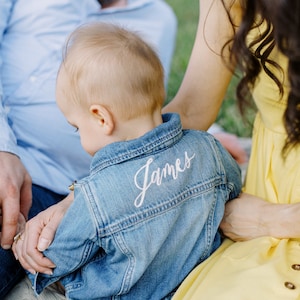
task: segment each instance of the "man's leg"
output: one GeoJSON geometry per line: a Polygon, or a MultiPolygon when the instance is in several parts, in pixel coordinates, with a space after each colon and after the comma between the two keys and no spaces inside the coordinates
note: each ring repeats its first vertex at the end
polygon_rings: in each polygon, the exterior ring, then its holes
{"type": "Polygon", "coordinates": [[[64,199],[67,195],[60,195],[40,186],[34,185],[32,187],[32,206],[29,212],[29,219],[33,218],[36,215],[42,211],[64,199]]]}
{"type": "Polygon", "coordinates": [[[66,300],[64,293],[62,293],[57,289],[55,284],[49,286],[40,294],[38,298],[36,296],[33,289],[32,288],[30,280],[26,277],[16,285],[13,290],[12,290],[8,293],[6,297],[0,299],[3,300],[38,300],[36,299],[43,300],[66,300]]]}
{"type": "MultiPolygon", "coordinates": [[[[15,260],[14,256],[11,250],[5,250],[0,247],[0,299],[3,299],[6,294],[25,276],[25,272],[17,260],[15,260]]],[[[63,199],[67,195],[60,195],[39,186],[33,185],[32,188],[32,207],[29,213],[29,218],[33,217],[40,212],[50,206],[57,203],[63,199]]]]}
{"type": "Polygon", "coordinates": [[[14,256],[11,250],[5,250],[0,247],[0,278],[1,276],[0,285],[0,299],[1,299],[25,276],[25,272],[21,266],[18,261],[16,261],[14,256]]]}

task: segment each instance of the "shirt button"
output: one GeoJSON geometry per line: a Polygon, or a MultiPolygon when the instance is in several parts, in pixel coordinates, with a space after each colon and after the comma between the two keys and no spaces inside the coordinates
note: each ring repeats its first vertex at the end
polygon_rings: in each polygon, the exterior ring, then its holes
{"type": "Polygon", "coordinates": [[[292,290],[295,289],[296,289],[296,287],[293,283],[289,282],[285,282],[285,287],[292,290]]]}
{"type": "Polygon", "coordinates": [[[290,267],[292,267],[292,269],[299,271],[300,271],[300,264],[294,264],[290,267]]]}

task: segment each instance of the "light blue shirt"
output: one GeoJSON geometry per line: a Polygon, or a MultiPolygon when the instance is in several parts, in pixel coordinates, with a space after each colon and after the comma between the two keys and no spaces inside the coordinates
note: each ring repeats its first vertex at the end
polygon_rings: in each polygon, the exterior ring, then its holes
{"type": "Polygon", "coordinates": [[[115,10],[101,10],[96,0],[0,0],[0,7],[0,97],[1,101],[0,110],[0,151],[10,152],[19,156],[32,178],[34,184],[40,185],[55,192],[63,194],[67,193],[67,186],[74,180],[87,175],[91,158],[81,147],[78,133],[69,125],[56,105],[55,98],[55,90],[56,74],[62,58],[62,49],[67,36],[78,26],[86,21],[105,20],[109,19],[137,30],[156,48],[166,71],[168,73],[175,43],[176,29],[176,19],[174,13],[165,2],[158,0],[130,0],[128,8],[115,10]]]}

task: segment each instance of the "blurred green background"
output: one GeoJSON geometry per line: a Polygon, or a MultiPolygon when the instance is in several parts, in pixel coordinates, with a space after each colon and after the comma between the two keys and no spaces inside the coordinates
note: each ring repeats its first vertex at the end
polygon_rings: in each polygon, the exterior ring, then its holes
{"type": "MultiPolygon", "coordinates": [[[[172,63],[168,86],[168,93],[167,102],[173,98],[177,91],[183,78],[193,46],[195,36],[198,22],[199,8],[199,0],[191,0],[187,1],[177,0],[165,0],[173,8],[178,20],[178,28],[176,46],[172,63]]],[[[227,131],[242,137],[247,137],[251,136],[253,116],[254,114],[251,110],[247,116],[247,122],[242,118],[236,106],[235,93],[235,89],[237,78],[234,77],[228,89],[227,93],[217,119],[217,123],[223,127],[227,131]]]]}

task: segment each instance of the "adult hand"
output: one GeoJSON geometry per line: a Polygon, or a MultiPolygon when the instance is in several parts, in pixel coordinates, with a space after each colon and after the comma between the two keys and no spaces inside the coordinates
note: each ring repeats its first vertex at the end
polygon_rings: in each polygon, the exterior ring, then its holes
{"type": "Polygon", "coordinates": [[[23,216],[27,217],[31,205],[32,197],[32,185],[31,178],[20,160],[16,155],[6,152],[0,152],[0,211],[1,221],[0,225],[1,227],[0,234],[1,246],[5,249],[9,249],[13,242],[13,238],[17,231],[19,213],[21,212],[23,216]]]}
{"type": "Polygon", "coordinates": [[[57,204],[53,205],[30,220],[26,224],[25,230],[16,241],[13,245],[13,251],[15,256],[20,262],[23,267],[33,274],[37,272],[48,274],[52,274],[52,269],[56,266],[48,259],[41,252],[48,248],[54,237],[56,230],[73,199],[73,193],[70,193],[69,196],[57,204]]]}
{"type": "Polygon", "coordinates": [[[214,137],[220,141],[220,142],[223,146],[232,156],[237,162],[237,163],[242,164],[246,163],[248,160],[248,155],[244,148],[240,144],[237,136],[233,134],[225,132],[216,132],[218,133],[213,133],[214,137]]]}
{"type": "Polygon", "coordinates": [[[300,203],[298,202],[290,204],[281,204],[268,202],[258,197],[248,194],[242,193],[240,197],[228,202],[225,207],[225,213],[222,221],[220,227],[224,234],[226,236],[235,241],[244,241],[263,236],[271,236],[277,238],[300,238],[300,203]]]}
{"type": "MultiPolygon", "coordinates": [[[[22,213],[19,213],[17,225],[17,231],[16,231],[17,233],[22,232],[24,231],[26,223],[26,220],[22,213]]],[[[2,219],[3,219],[1,215],[0,216],[0,223],[2,223],[2,219]]],[[[14,238],[15,240],[15,237],[14,238]]]]}
{"type": "Polygon", "coordinates": [[[228,202],[225,207],[225,213],[222,221],[220,227],[224,235],[235,241],[244,241],[263,236],[269,236],[270,234],[267,221],[265,218],[267,210],[270,208],[268,207],[276,205],[267,202],[260,198],[244,193],[242,193],[239,198],[237,198],[228,202]]]}

